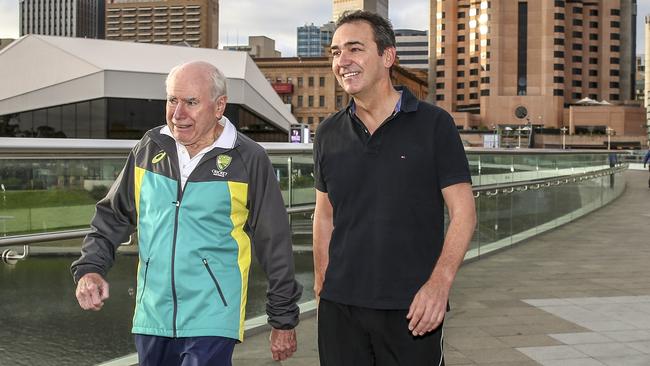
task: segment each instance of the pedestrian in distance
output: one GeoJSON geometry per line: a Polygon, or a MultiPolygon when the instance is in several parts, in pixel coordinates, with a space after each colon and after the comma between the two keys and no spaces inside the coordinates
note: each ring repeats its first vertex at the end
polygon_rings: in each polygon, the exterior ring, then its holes
{"type": "Polygon", "coordinates": [[[388,366],[392,365],[427,366],[443,364],[443,320],[448,309],[449,292],[474,231],[476,216],[469,169],[463,146],[453,119],[442,109],[419,100],[406,88],[393,87],[389,72],[396,59],[395,36],[389,21],[371,12],[358,11],[344,14],[337,22],[331,45],[332,70],[341,87],[352,97],[350,104],[321,123],[315,135],[314,150],[316,201],[313,226],[315,279],[314,288],[318,300],[318,343],[321,366],[388,366]],[[450,220],[446,235],[444,229],[444,205],[448,208],[450,220]]]}
{"type": "MultiPolygon", "coordinates": [[[[649,148],[647,153],[646,151],[644,158],[643,156],[643,167],[645,168],[648,163],[649,160],[650,162],[650,150],[649,148]]],[[[650,188],[650,178],[648,178],[648,188],[650,188]]],[[[650,174],[650,167],[648,167],[648,171],[650,174]]]]}
{"type": "Polygon", "coordinates": [[[177,365],[230,365],[235,344],[243,340],[245,313],[251,259],[253,251],[269,280],[266,309],[271,327],[270,346],[273,360],[285,360],[298,349],[295,328],[298,323],[299,309],[297,305],[302,289],[295,279],[290,227],[280,190],[270,160],[261,146],[239,132],[224,114],[227,102],[226,79],[211,63],[195,61],[178,65],[171,70],[166,81],[166,124],[148,131],[130,152],[124,168],[104,199],[98,202],[91,224],[92,231],[83,241],[81,257],[72,264],[71,270],[77,286],[76,297],[82,309],[99,311],[109,298],[109,285],[106,276],[114,261],[117,248],[137,227],[139,251],[136,302],[132,328],[140,366],[177,365]]]}

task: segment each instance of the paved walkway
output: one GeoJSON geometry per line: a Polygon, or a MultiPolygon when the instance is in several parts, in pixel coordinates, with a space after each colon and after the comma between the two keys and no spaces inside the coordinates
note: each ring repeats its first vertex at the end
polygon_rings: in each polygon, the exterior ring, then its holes
{"type": "MultiPolygon", "coordinates": [[[[615,202],[570,224],[526,241],[515,247],[463,266],[455,283],[451,297],[452,310],[445,323],[446,365],[564,365],[650,365],[650,191],[647,187],[647,172],[632,171],[627,173],[628,184],[626,192],[615,202]]],[[[293,358],[282,363],[271,361],[266,333],[252,336],[236,348],[234,366],[284,365],[289,366],[318,366],[314,317],[301,322],[298,330],[299,350],[293,358]]]]}

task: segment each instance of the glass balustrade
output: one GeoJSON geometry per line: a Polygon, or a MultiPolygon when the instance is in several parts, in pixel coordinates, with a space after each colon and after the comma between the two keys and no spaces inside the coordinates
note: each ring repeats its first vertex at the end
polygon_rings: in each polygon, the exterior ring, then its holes
{"type": "MultiPolygon", "coordinates": [[[[45,243],[31,243],[31,255],[26,259],[9,265],[0,263],[0,312],[3,316],[0,330],[1,348],[12,352],[0,352],[0,361],[18,365],[48,365],[54,361],[58,365],[94,364],[134,352],[130,328],[136,288],[137,246],[125,246],[108,277],[111,287],[111,298],[101,312],[85,312],[79,309],[74,296],[74,285],[69,274],[69,265],[78,251],[81,238],[45,243]],[[89,354],[85,350],[98,344],[103,345],[89,354]]],[[[479,257],[571,221],[612,201],[625,190],[624,165],[620,165],[621,158],[604,151],[550,151],[508,150],[492,151],[479,149],[467,151],[475,191],[478,223],[466,258],[479,257]]],[[[86,228],[94,211],[94,203],[102,197],[121,170],[128,148],[116,152],[87,145],[82,151],[62,147],[61,151],[5,149],[0,145],[0,252],[6,249],[3,241],[21,234],[47,233],[74,228],[86,228]]],[[[274,167],[292,223],[297,280],[304,286],[303,302],[313,299],[313,268],[311,254],[311,210],[300,210],[314,204],[313,169],[310,147],[293,147],[288,144],[264,144],[274,167]]],[[[248,300],[247,318],[263,315],[266,281],[257,263],[253,261],[248,300]]],[[[19,254],[22,247],[12,247],[19,254]]]]}

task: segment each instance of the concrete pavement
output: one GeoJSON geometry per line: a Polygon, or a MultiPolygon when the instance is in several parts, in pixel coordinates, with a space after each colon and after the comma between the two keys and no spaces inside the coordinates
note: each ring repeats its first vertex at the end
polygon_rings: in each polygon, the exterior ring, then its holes
{"type": "MultiPolygon", "coordinates": [[[[630,171],[626,173],[627,190],[620,198],[607,206],[578,220],[523,242],[514,247],[462,266],[451,294],[452,311],[448,315],[445,326],[446,365],[650,365],[650,191],[647,186],[648,172],[630,171]]],[[[282,363],[271,361],[266,332],[250,337],[235,349],[234,366],[284,365],[293,366],[318,366],[315,317],[302,320],[298,328],[299,351],[290,359],[282,363]]]]}

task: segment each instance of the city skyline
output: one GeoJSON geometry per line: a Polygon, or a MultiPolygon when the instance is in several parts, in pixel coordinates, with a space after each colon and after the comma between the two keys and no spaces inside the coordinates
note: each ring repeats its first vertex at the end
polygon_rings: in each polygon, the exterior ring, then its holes
{"type": "MultiPolygon", "coordinates": [[[[275,40],[277,49],[282,52],[283,56],[289,57],[297,55],[296,44],[296,27],[311,23],[318,24],[324,24],[330,20],[332,12],[332,2],[327,0],[315,2],[298,2],[287,0],[268,0],[263,10],[258,6],[259,2],[255,0],[221,0],[220,5],[220,14],[219,46],[245,44],[250,36],[263,35],[275,40]],[[226,14],[245,14],[246,18],[241,17],[230,17],[226,14]]],[[[405,28],[423,30],[428,30],[429,0],[414,0],[405,5],[389,1],[389,15],[395,29],[401,29],[405,28]],[[413,17],[413,14],[420,14],[420,17],[413,17]]],[[[0,38],[19,38],[18,13],[18,0],[0,0],[0,38]]],[[[637,55],[644,54],[645,34],[644,29],[644,17],[650,14],[650,1],[639,1],[637,7],[637,55]]]]}

